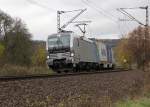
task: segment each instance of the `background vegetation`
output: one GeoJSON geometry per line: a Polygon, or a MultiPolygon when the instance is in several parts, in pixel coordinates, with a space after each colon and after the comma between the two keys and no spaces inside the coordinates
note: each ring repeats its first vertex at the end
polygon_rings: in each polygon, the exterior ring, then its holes
{"type": "MultiPolygon", "coordinates": [[[[45,42],[36,41],[32,41],[31,38],[32,36],[26,26],[21,19],[17,18],[13,18],[7,14],[2,11],[0,11],[0,74],[15,74],[15,70],[17,74],[23,74],[23,72],[23,70],[25,74],[34,73],[32,72],[36,73],[35,70],[33,70],[34,68],[39,69],[43,72],[46,71],[45,73],[48,73],[48,69],[46,66],[46,57],[45,42]],[[42,71],[41,67],[42,69],[43,67],[44,71],[42,71]],[[20,73],[21,71],[22,73],[20,73]]],[[[38,69],[37,72],[38,73],[40,73],[38,69]]]]}
{"type": "Polygon", "coordinates": [[[124,100],[118,101],[115,105],[115,107],[150,107],[150,72],[144,72],[144,86],[142,92],[142,94],[140,95],[136,95],[132,98],[128,97],[130,98],[124,100]]]}
{"type": "Polygon", "coordinates": [[[149,29],[149,33],[147,36],[146,34],[146,40],[145,37],[145,29],[146,31],[145,27],[143,27],[139,26],[139,27],[135,29],[124,37],[125,38],[122,38],[115,49],[115,53],[117,62],[121,65],[125,67],[132,67],[133,64],[136,65],[137,68],[142,68],[144,65],[147,69],[149,67],[150,57],[149,53],[150,51],[150,35],[149,37],[150,31],[149,29]]]}
{"type": "Polygon", "coordinates": [[[142,95],[138,96],[133,96],[135,97],[131,99],[129,96],[129,98],[122,101],[117,102],[115,106],[118,107],[150,107],[150,64],[149,66],[150,60],[150,53],[149,55],[150,49],[150,28],[149,30],[147,34],[148,35],[145,35],[145,27],[143,27],[139,26],[139,27],[135,29],[124,37],[118,44],[116,48],[115,49],[116,59],[119,64],[125,67],[131,68],[133,65],[133,64],[137,66],[135,67],[143,70],[144,67],[144,74],[143,79],[144,77],[144,83],[142,93],[142,95]],[[146,36],[146,38],[144,37],[146,36]]]}

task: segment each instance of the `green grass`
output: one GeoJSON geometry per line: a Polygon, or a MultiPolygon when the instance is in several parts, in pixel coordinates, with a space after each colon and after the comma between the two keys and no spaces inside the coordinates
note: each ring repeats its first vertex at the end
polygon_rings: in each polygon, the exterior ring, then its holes
{"type": "Polygon", "coordinates": [[[143,98],[136,100],[132,100],[122,101],[118,102],[115,107],[150,107],[150,98],[143,98]]]}

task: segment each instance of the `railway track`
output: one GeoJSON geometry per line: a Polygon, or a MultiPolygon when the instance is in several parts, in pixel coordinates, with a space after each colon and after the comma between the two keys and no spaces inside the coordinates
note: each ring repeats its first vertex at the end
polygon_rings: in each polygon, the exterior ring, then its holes
{"type": "Polygon", "coordinates": [[[83,71],[85,72],[68,73],[54,74],[43,74],[33,75],[29,75],[15,76],[0,76],[0,81],[8,81],[23,80],[36,79],[51,78],[63,77],[72,76],[86,75],[93,74],[104,73],[121,72],[128,71],[131,69],[118,69],[114,70],[107,70],[97,71],[91,72],[93,71],[89,72],[85,71],[87,72],[83,71]]]}

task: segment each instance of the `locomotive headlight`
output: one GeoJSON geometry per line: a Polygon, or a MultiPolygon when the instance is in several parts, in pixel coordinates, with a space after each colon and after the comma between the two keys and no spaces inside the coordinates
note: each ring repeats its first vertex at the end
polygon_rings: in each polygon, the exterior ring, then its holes
{"type": "Polygon", "coordinates": [[[74,55],[74,53],[71,53],[70,56],[73,57],[74,55]]]}
{"type": "Polygon", "coordinates": [[[48,59],[51,57],[47,56],[47,60],[48,59]]]}

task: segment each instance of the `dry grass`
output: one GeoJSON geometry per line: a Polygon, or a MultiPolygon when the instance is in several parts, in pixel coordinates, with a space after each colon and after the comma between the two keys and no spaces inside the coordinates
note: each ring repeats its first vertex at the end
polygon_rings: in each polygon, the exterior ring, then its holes
{"type": "Polygon", "coordinates": [[[56,107],[111,107],[112,103],[112,102],[109,96],[104,96],[100,98],[96,98],[98,99],[91,97],[93,96],[85,95],[87,94],[83,95],[79,95],[70,97],[66,100],[61,101],[56,107]]]}
{"type": "Polygon", "coordinates": [[[133,96],[136,98],[132,99],[127,99],[124,101],[120,101],[115,104],[115,107],[150,107],[150,69],[147,69],[145,73],[144,71],[144,86],[142,91],[143,91],[142,95],[140,96],[133,96]]]}
{"type": "Polygon", "coordinates": [[[84,95],[79,95],[69,96],[68,99],[60,101],[58,104],[54,105],[51,104],[52,99],[53,98],[49,96],[44,99],[46,100],[40,101],[32,101],[26,100],[26,102],[28,106],[29,107],[112,107],[112,100],[111,102],[110,97],[106,96],[100,97],[102,98],[96,98],[98,99],[92,98],[94,97],[87,94],[82,94],[84,95]]]}
{"type": "Polygon", "coordinates": [[[23,66],[11,65],[4,65],[4,66],[0,68],[0,76],[12,76],[16,75],[14,76],[18,75],[16,76],[21,75],[25,75],[40,74],[49,74],[53,73],[51,69],[50,71],[47,67],[36,67],[38,66],[30,67],[23,66]]]}
{"type": "Polygon", "coordinates": [[[118,102],[116,105],[116,107],[150,107],[150,99],[148,98],[140,98],[142,99],[134,100],[128,100],[125,102],[118,102]]]}
{"type": "Polygon", "coordinates": [[[150,97],[150,70],[146,72],[145,71],[144,78],[144,96],[149,97],[150,97]]]}

